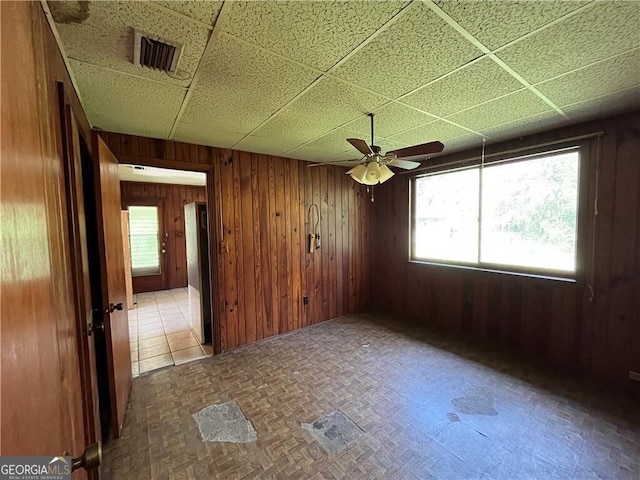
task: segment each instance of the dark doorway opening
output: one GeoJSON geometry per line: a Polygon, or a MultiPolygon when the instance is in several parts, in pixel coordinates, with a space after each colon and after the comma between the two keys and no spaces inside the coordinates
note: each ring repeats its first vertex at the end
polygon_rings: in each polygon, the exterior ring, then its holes
{"type": "Polygon", "coordinates": [[[85,209],[85,215],[89,272],[91,291],[91,303],[93,315],[93,321],[95,328],[95,340],[96,368],[99,402],[100,423],[103,442],[108,439],[111,432],[112,418],[107,357],[107,343],[104,331],[105,321],[101,296],[102,287],[101,282],[100,261],[96,197],[93,189],[95,172],[93,162],[84,138],[80,137],[80,143],[82,174],[83,194],[85,209]]]}

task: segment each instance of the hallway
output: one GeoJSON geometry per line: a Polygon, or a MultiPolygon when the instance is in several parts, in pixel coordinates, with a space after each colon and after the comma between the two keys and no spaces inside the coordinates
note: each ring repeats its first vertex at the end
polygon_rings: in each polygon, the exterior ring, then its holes
{"type": "Polygon", "coordinates": [[[169,290],[144,293],[134,295],[135,308],[129,311],[129,325],[131,348],[132,372],[134,377],[150,371],[169,366],[182,364],[212,354],[212,345],[199,345],[197,340],[189,326],[189,308],[187,287],[169,290]]]}

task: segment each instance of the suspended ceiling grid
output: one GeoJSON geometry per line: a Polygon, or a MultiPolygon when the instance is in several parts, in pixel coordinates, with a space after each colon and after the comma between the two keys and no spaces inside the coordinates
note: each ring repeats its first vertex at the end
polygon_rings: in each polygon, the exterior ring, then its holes
{"type": "Polygon", "coordinates": [[[50,11],[90,123],[99,129],[317,161],[345,160],[359,157],[344,139],[354,137],[370,140],[367,112],[376,112],[376,142],[384,150],[436,140],[444,141],[446,153],[490,141],[640,107],[640,1],[477,1],[419,0],[408,2],[319,1],[219,2],[156,1],[130,2],[51,2],[44,8],[50,11]],[[168,74],[132,65],[132,27],[185,45],[176,73],[168,74]]]}

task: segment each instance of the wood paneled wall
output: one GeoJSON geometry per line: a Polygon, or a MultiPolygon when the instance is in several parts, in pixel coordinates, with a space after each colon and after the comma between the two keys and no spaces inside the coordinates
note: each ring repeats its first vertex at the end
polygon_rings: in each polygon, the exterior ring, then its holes
{"type": "Polygon", "coordinates": [[[206,188],[201,186],[192,186],[134,182],[121,182],[122,209],[126,209],[129,204],[138,204],[142,201],[149,200],[163,200],[163,221],[165,231],[168,235],[167,240],[167,261],[168,265],[167,280],[167,289],[187,287],[187,266],[184,213],[184,205],[194,202],[206,202],[206,188]]]}
{"type": "MultiPolygon", "coordinates": [[[[499,341],[545,361],[566,368],[587,371],[599,377],[621,382],[626,382],[629,370],[640,371],[640,112],[563,128],[487,147],[487,153],[504,151],[599,131],[605,132],[602,138],[589,140],[588,175],[581,179],[586,188],[580,207],[581,232],[579,261],[580,271],[577,283],[408,262],[409,228],[409,176],[397,176],[377,190],[372,231],[372,251],[376,256],[375,281],[372,285],[373,306],[379,310],[396,313],[416,324],[434,325],[466,332],[479,339],[499,341]],[[593,273],[595,282],[593,300],[586,285],[593,273]],[[594,206],[597,194],[599,215],[594,221],[594,206]],[[590,261],[595,248],[594,262],[590,261]]],[[[479,150],[443,157],[442,163],[479,155],[479,150]]]]}
{"type": "Polygon", "coordinates": [[[125,135],[108,133],[104,135],[111,149],[121,162],[205,171],[211,167],[213,180],[208,186],[209,209],[213,242],[212,263],[215,267],[215,294],[214,322],[218,325],[222,351],[347,314],[369,309],[369,236],[371,203],[364,187],[354,182],[338,167],[307,168],[308,163],[291,159],[125,135]],[[313,232],[315,213],[308,213],[312,204],[318,205],[320,216],[318,231],[321,236],[321,249],[308,253],[307,235],[313,232]],[[303,296],[308,296],[309,304],[303,306],[303,296]]]}
{"type": "MultiPolygon", "coordinates": [[[[86,136],[89,131],[60,54],[39,2],[0,2],[2,60],[1,73],[1,161],[0,165],[2,216],[1,256],[2,268],[0,328],[2,332],[0,340],[0,455],[58,455],[67,449],[76,457],[92,439],[83,421],[89,407],[83,404],[84,392],[91,386],[83,386],[80,358],[83,344],[76,315],[76,291],[72,274],[73,260],[69,245],[69,229],[60,94],[61,84],[86,136]]],[[[77,473],[73,478],[87,478],[85,471],[77,473]]]]}

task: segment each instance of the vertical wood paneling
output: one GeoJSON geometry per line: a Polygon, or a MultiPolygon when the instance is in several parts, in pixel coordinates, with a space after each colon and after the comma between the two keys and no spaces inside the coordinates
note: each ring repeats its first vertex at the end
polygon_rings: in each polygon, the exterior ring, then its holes
{"type": "MultiPolygon", "coordinates": [[[[322,317],[322,271],[321,267],[322,263],[322,250],[317,250],[314,245],[312,254],[313,260],[313,289],[309,299],[313,309],[312,324],[317,323],[322,317]]],[[[311,180],[312,178],[311,192],[312,198],[311,205],[315,204],[317,208],[312,208],[310,215],[312,232],[315,232],[316,224],[318,233],[322,231],[321,226],[320,173],[320,169],[314,167],[311,171],[311,180]]]]}
{"type": "Polygon", "coordinates": [[[149,148],[148,144],[150,139],[148,139],[144,137],[138,137],[138,155],[142,157],[148,157],[149,155],[149,148]]]}
{"type": "MultiPolygon", "coordinates": [[[[170,141],[147,139],[118,134],[107,134],[108,143],[116,146],[123,162],[162,166],[169,162],[172,168],[203,170],[203,165],[213,165],[213,184],[210,188],[215,205],[210,206],[212,229],[216,234],[214,249],[218,252],[213,260],[217,284],[215,313],[222,351],[346,314],[364,310],[370,303],[369,280],[362,277],[369,275],[370,203],[364,187],[352,181],[341,167],[307,168],[307,163],[285,158],[231,151],[170,141]],[[321,238],[321,248],[309,254],[307,236],[314,231],[316,212],[308,208],[316,203],[321,218],[317,228],[321,238]],[[309,296],[309,305],[302,305],[303,295],[309,296]]],[[[132,196],[171,196],[170,187],[163,193],[154,186],[133,184],[122,189],[132,196]]],[[[175,225],[184,220],[175,206],[170,221],[175,225]]],[[[169,203],[189,200],[188,187],[184,187],[177,199],[169,203]]]]}
{"type": "MultiPolygon", "coordinates": [[[[640,308],[638,298],[640,294],[640,165],[637,158],[640,148],[640,112],[568,127],[492,146],[496,152],[528,146],[604,130],[601,140],[594,138],[585,142],[585,167],[580,175],[585,187],[581,193],[579,214],[581,227],[577,279],[575,283],[555,280],[409,263],[406,240],[409,229],[408,191],[405,177],[397,176],[377,189],[371,226],[374,230],[372,242],[376,274],[360,276],[373,278],[371,296],[375,309],[398,313],[417,323],[434,324],[467,332],[480,339],[496,340],[536,357],[544,358],[563,368],[582,369],[600,377],[625,382],[629,370],[640,370],[640,308]],[[594,295],[592,300],[587,284],[594,275],[594,295]],[[591,260],[595,233],[595,264],[591,260]],[[597,194],[598,216],[593,216],[597,194]],[[596,193],[596,173],[599,177],[596,193]]],[[[474,156],[476,152],[463,152],[443,158],[443,162],[474,156]]]]}
{"type": "MultiPolygon", "coordinates": [[[[305,174],[307,169],[300,161],[297,166],[299,187],[298,206],[298,224],[299,240],[300,244],[298,248],[299,269],[300,281],[300,295],[303,296],[307,295],[307,269],[309,256],[308,253],[307,237],[309,232],[309,229],[306,223],[307,201],[305,189],[305,174]]],[[[300,327],[304,327],[308,325],[308,305],[301,304],[300,311],[300,327]]]]}
{"type": "Polygon", "coordinates": [[[347,253],[343,258],[343,276],[341,288],[343,297],[343,310],[345,313],[351,311],[350,294],[350,275],[351,261],[354,251],[350,242],[349,227],[352,222],[348,220],[353,218],[349,209],[350,201],[350,184],[347,175],[342,175],[342,190],[341,188],[343,214],[345,218],[342,225],[342,239],[343,247],[347,253]]]}
{"type": "Polygon", "coordinates": [[[274,279],[274,270],[271,258],[272,244],[275,240],[270,221],[270,190],[269,185],[272,180],[271,174],[272,168],[271,162],[267,161],[258,162],[258,166],[260,213],[259,231],[261,235],[262,269],[263,281],[261,285],[264,313],[263,334],[265,338],[275,334],[272,327],[274,320],[273,301],[274,279]]]}
{"type": "MultiPolygon", "coordinates": [[[[240,181],[238,184],[240,190],[241,204],[242,235],[242,278],[244,287],[243,292],[243,296],[244,300],[243,304],[245,312],[256,312],[256,273],[255,262],[253,253],[255,249],[254,242],[255,236],[253,216],[253,205],[252,198],[253,194],[252,181],[252,173],[251,154],[243,152],[240,155],[240,181]]],[[[245,335],[247,343],[255,342],[257,338],[257,321],[245,313],[244,318],[245,335]]]]}
{"type": "Polygon", "coordinates": [[[359,301],[359,290],[360,280],[359,276],[360,272],[359,267],[360,251],[357,249],[362,248],[361,241],[360,232],[361,225],[359,215],[361,213],[359,208],[358,197],[361,189],[353,182],[351,186],[352,191],[353,211],[353,218],[357,220],[353,224],[351,243],[357,251],[352,263],[352,291],[351,293],[354,305],[357,305],[359,301]],[[360,240],[360,245],[356,245],[356,240],[360,240]]]}
{"type": "Polygon", "coordinates": [[[335,200],[335,171],[336,167],[330,165],[328,168],[326,199],[328,216],[327,214],[328,250],[328,266],[329,264],[328,278],[329,318],[335,318],[337,315],[337,290],[336,251],[336,223],[335,200]]]}
{"type": "Polygon", "coordinates": [[[276,220],[276,214],[278,207],[278,200],[276,196],[277,188],[278,165],[277,158],[273,156],[269,163],[269,209],[267,219],[269,227],[271,241],[269,255],[269,261],[271,277],[271,296],[272,322],[270,326],[272,335],[277,335],[280,331],[280,324],[281,320],[280,315],[279,290],[279,268],[278,255],[280,243],[278,223],[276,220]]]}
{"type": "MultiPolygon", "coordinates": [[[[355,291],[355,264],[359,254],[357,251],[358,247],[355,236],[357,221],[350,221],[347,229],[348,233],[348,244],[354,253],[349,257],[348,278],[349,282],[348,286],[349,310],[354,309],[356,304],[355,291]]],[[[348,213],[350,219],[356,219],[356,215],[355,196],[354,192],[357,187],[354,183],[351,183],[347,186],[348,190],[348,213]]]]}
{"type": "MultiPolygon", "coordinates": [[[[302,165],[304,178],[305,190],[304,219],[305,217],[305,252],[304,256],[305,262],[306,286],[305,294],[309,297],[309,302],[305,309],[305,326],[313,325],[315,316],[313,297],[315,293],[315,286],[314,267],[315,255],[312,253],[308,253],[308,235],[312,235],[314,231],[315,215],[311,206],[313,203],[313,169],[307,169],[302,165]]],[[[313,240],[311,248],[313,250],[313,240]]]]}
{"type": "Polygon", "coordinates": [[[635,359],[636,353],[627,348],[630,339],[640,334],[640,330],[633,327],[633,287],[636,276],[640,274],[635,268],[635,261],[637,246],[640,241],[636,236],[636,225],[640,194],[640,168],[639,163],[640,131],[632,126],[622,125],[618,129],[616,179],[616,187],[614,201],[614,211],[612,235],[614,248],[612,248],[609,308],[607,314],[607,337],[606,352],[618,352],[613,358],[609,358],[607,364],[609,375],[629,367],[635,359]]]}
{"type": "Polygon", "coordinates": [[[299,212],[300,206],[299,175],[297,162],[287,162],[289,183],[290,187],[287,197],[287,211],[286,218],[290,219],[288,223],[289,227],[288,238],[290,239],[289,244],[289,248],[287,253],[289,261],[288,270],[288,288],[292,295],[291,302],[291,323],[289,326],[289,331],[297,329],[301,327],[301,322],[300,318],[302,301],[301,284],[300,245],[302,236],[299,226],[300,217],[299,212]]]}
{"type": "Polygon", "coordinates": [[[237,328],[237,338],[235,346],[242,344],[246,338],[245,306],[244,297],[246,286],[244,277],[243,262],[244,258],[243,251],[243,232],[241,202],[240,167],[240,152],[233,152],[233,161],[232,165],[233,171],[233,195],[234,211],[233,224],[235,243],[235,269],[236,285],[241,285],[245,286],[244,288],[237,288],[236,293],[237,328]]]}
{"type": "MultiPolygon", "coordinates": [[[[608,283],[611,278],[611,261],[613,246],[613,220],[615,204],[615,195],[603,195],[604,192],[616,192],[616,172],[617,162],[606,154],[601,157],[599,181],[598,209],[596,239],[596,247],[598,254],[598,258],[594,266],[595,272],[595,283],[594,288],[597,293],[590,307],[594,309],[594,331],[591,346],[590,367],[599,375],[604,375],[607,362],[606,356],[607,326],[605,322],[598,322],[597,319],[602,319],[607,316],[609,307],[609,292],[608,283]]],[[[613,130],[602,139],[602,153],[615,152],[617,148],[617,130],[613,130]]]]}
{"type": "MultiPolygon", "coordinates": [[[[321,281],[320,288],[322,301],[320,318],[330,318],[330,293],[329,278],[330,274],[329,253],[330,252],[328,231],[329,225],[328,188],[328,180],[329,168],[318,169],[320,177],[319,182],[319,194],[320,220],[320,230],[322,233],[320,254],[321,262],[321,281]]],[[[358,222],[357,217],[354,222],[358,222]]]]}
{"type": "Polygon", "coordinates": [[[263,277],[263,270],[261,253],[263,248],[262,240],[264,235],[260,228],[260,201],[258,181],[258,156],[255,154],[251,154],[251,195],[253,226],[253,248],[252,252],[254,260],[255,278],[255,323],[256,339],[260,339],[265,338],[264,330],[265,318],[264,298],[262,285],[264,284],[263,277]]]}
{"type": "Polygon", "coordinates": [[[213,337],[214,353],[224,352],[223,341],[224,334],[222,330],[226,320],[226,297],[222,294],[226,280],[224,269],[224,236],[221,203],[222,181],[221,166],[223,155],[227,154],[225,150],[216,150],[212,152],[213,168],[207,172],[207,200],[209,243],[209,260],[212,267],[212,287],[211,297],[212,309],[213,337]]]}
{"type": "Polygon", "coordinates": [[[237,294],[238,286],[236,272],[236,249],[240,246],[235,234],[235,220],[233,174],[233,155],[228,155],[222,163],[221,173],[223,198],[221,203],[224,233],[224,260],[225,281],[224,285],[225,303],[226,310],[223,319],[226,334],[222,338],[224,343],[226,336],[226,349],[238,347],[238,328],[239,324],[237,308],[238,301],[237,294]]]}
{"type": "Polygon", "coordinates": [[[345,224],[346,216],[342,207],[342,183],[344,175],[340,176],[340,169],[336,169],[338,170],[335,177],[334,191],[335,211],[335,241],[336,263],[336,284],[335,288],[336,292],[336,317],[344,316],[344,307],[343,262],[344,258],[343,239],[342,231],[345,224]]]}
{"type": "Polygon", "coordinates": [[[275,197],[276,201],[274,213],[275,217],[275,237],[276,239],[275,262],[277,293],[275,301],[278,305],[278,317],[277,334],[287,332],[287,325],[289,313],[288,308],[287,274],[286,269],[287,260],[286,255],[286,247],[287,243],[286,232],[286,226],[284,222],[285,201],[284,192],[285,179],[284,176],[284,163],[282,157],[276,157],[274,162],[275,166],[275,197]]]}
{"type": "Polygon", "coordinates": [[[164,216],[163,221],[168,238],[166,236],[168,263],[169,267],[167,288],[178,288],[187,286],[186,249],[184,215],[184,205],[193,202],[206,202],[206,187],[157,184],[136,182],[121,182],[121,206],[125,210],[129,202],[138,203],[146,199],[153,200],[162,200],[164,207],[164,216]]]}
{"type": "MultiPolygon", "coordinates": [[[[176,159],[175,148],[175,142],[169,140],[165,142],[164,147],[164,159],[167,160],[174,160],[176,159]]],[[[122,137],[126,137],[126,135],[122,135],[122,137]]]]}
{"type": "MultiPolygon", "coordinates": [[[[83,266],[75,262],[83,238],[76,238],[71,243],[69,236],[77,233],[71,222],[75,201],[69,197],[74,178],[64,176],[72,171],[72,160],[66,156],[74,145],[65,143],[73,137],[67,136],[60,118],[69,104],[83,136],[88,139],[90,132],[57,46],[40,4],[35,2],[7,2],[0,5],[2,41],[2,116],[0,173],[2,197],[2,271],[0,327],[2,331],[0,353],[2,372],[0,379],[2,422],[0,433],[0,455],[31,455],[68,450],[77,456],[88,443],[96,440],[94,426],[90,425],[90,405],[82,400],[92,385],[84,381],[90,376],[89,364],[81,364],[83,352],[88,352],[93,342],[80,334],[86,314],[78,297],[87,291],[74,282],[74,266],[81,270],[83,266]],[[65,98],[59,96],[63,89],[65,98]]],[[[85,471],[78,472],[78,478],[88,478],[85,471]]]]}

